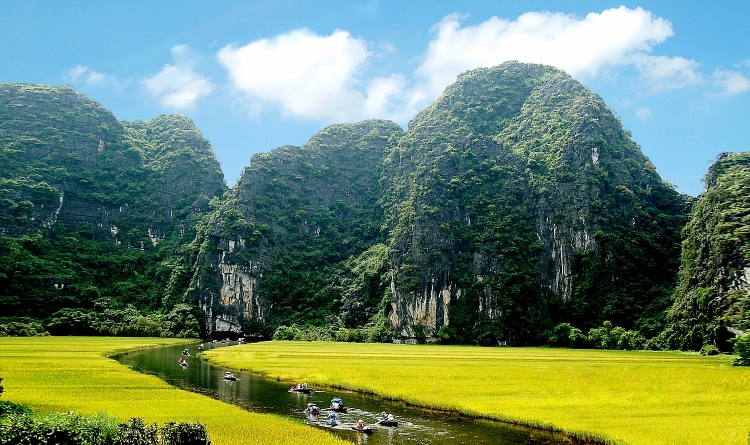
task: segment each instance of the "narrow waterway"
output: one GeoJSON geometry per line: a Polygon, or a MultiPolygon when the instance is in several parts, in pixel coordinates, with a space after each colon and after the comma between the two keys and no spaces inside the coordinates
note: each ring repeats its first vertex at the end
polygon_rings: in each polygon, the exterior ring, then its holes
{"type": "MultiPolygon", "coordinates": [[[[209,364],[194,357],[199,351],[196,345],[169,346],[130,352],[113,357],[118,361],[139,371],[156,375],[175,386],[233,404],[254,412],[277,414],[296,419],[313,427],[324,428],[353,443],[373,445],[430,444],[438,445],[477,444],[509,445],[514,444],[571,444],[570,440],[563,435],[489,421],[473,419],[461,416],[410,407],[376,397],[338,390],[315,389],[309,394],[288,393],[290,384],[275,381],[246,373],[235,373],[236,381],[224,380],[224,369],[209,364]],[[334,428],[325,425],[329,411],[324,410],[319,416],[308,416],[305,411],[308,403],[314,403],[325,409],[335,397],[343,398],[348,413],[337,413],[340,425],[334,428]],[[364,434],[350,429],[360,418],[367,424],[375,424],[381,411],[393,414],[398,421],[398,425],[394,427],[378,425],[371,434],[364,434]],[[184,358],[189,362],[185,368],[177,363],[186,346],[192,355],[184,358]]],[[[213,344],[207,341],[204,345],[206,350],[217,347],[226,347],[237,343],[223,343],[213,344]]]]}

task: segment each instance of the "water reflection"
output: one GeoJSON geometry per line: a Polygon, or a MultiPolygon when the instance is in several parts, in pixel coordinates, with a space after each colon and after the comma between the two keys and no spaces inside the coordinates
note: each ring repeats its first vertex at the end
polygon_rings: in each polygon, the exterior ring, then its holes
{"type": "MultiPolygon", "coordinates": [[[[243,407],[249,411],[282,415],[305,422],[314,427],[325,429],[353,443],[373,445],[440,444],[486,444],[501,445],[534,444],[555,445],[572,443],[567,437],[558,434],[505,425],[495,422],[475,420],[448,413],[440,413],[409,407],[375,397],[346,391],[313,389],[310,394],[288,392],[290,384],[275,381],[244,373],[235,373],[236,381],[224,379],[225,369],[210,365],[194,356],[199,352],[197,344],[188,347],[191,356],[182,356],[184,346],[170,346],[126,353],[115,357],[118,361],[140,371],[155,374],[175,386],[243,407]],[[335,397],[343,399],[348,412],[336,412],[339,422],[337,426],[327,425],[330,402],[335,397]],[[377,424],[379,414],[384,411],[393,414],[398,421],[398,426],[391,427],[377,424]],[[375,425],[375,429],[371,435],[351,429],[360,418],[367,425],[375,425]],[[324,409],[319,415],[309,414],[306,409],[308,403],[313,403],[324,409]],[[187,361],[187,366],[181,366],[177,361],[182,357],[187,361]]],[[[204,343],[205,350],[232,345],[237,343],[204,343]]]]}

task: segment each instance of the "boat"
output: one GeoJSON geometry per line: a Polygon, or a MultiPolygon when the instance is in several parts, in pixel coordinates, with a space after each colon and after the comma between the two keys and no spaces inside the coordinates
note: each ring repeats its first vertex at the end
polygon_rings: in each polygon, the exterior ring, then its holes
{"type": "Polygon", "coordinates": [[[236,376],[234,376],[234,374],[228,371],[227,370],[224,374],[223,378],[226,380],[235,381],[237,380],[236,376]]]}
{"type": "Polygon", "coordinates": [[[339,425],[339,421],[335,413],[329,413],[327,418],[326,425],[334,427],[339,425]]]}
{"type": "Polygon", "coordinates": [[[373,426],[367,425],[364,426],[360,428],[355,425],[351,425],[351,429],[355,431],[364,433],[368,434],[373,433],[375,428],[373,426]]]}
{"type": "Polygon", "coordinates": [[[343,400],[340,398],[333,398],[331,401],[329,409],[330,410],[338,412],[346,413],[347,412],[347,408],[345,408],[343,400]]]}
{"type": "Polygon", "coordinates": [[[306,388],[292,388],[287,392],[295,393],[299,393],[310,394],[311,390],[312,389],[306,388]]]}
{"type": "Polygon", "coordinates": [[[398,426],[398,421],[395,419],[385,419],[377,418],[379,419],[377,423],[379,425],[387,426],[391,426],[395,427],[398,426]]]}
{"type": "Polygon", "coordinates": [[[313,403],[308,403],[307,406],[306,411],[308,414],[319,415],[322,409],[315,404],[313,403]]]}
{"type": "Polygon", "coordinates": [[[182,351],[182,354],[186,356],[190,356],[189,348],[188,350],[187,348],[182,351]]]}
{"type": "Polygon", "coordinates": [[[178,359],[178,364],[182,366],[182,367],[186,367],[188,366],[188,362],[184,359],[181,356],[179,360],[178,359]]]}
{"type": "Polygon", "coordinates": [[[310,394],[311,390],[311,388],[307,388],[307,384],[295,384],[290,388],[288,392],[299,393],[310,394]]]}

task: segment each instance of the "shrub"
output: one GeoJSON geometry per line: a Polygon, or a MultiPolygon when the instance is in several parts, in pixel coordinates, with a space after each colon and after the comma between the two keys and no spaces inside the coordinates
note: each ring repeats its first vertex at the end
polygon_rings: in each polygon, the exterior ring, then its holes
{"type": "Polygon", "coordinates": [[[33,412],[29,408],[24,405],[18,403],[6,401],[0,401],[0,418],[9,416],[14,415],[21,415],[30,414],[33,412]]]}
{"type": "Polygon", "coordinates": [[[146,425],[142,418],[132,418],[124,423],[119,423],[117,437],[114,443],[116,445],[158,445],[158,428],[156,424],[146,425]]]}
{"type": "Polygon", "coordinates": [[[161,429],[155,424],[146,424],[141,418],[133,418],[124,423],[118,423],[114,418],[103,414],[91,415],[82,415],[75,413],[32,414],[27,408],[27,412],[0,417],[0,444],[55,445],[59,444],[72,445],[211,445],[205,425],[198,422],[169,422],[161,429]]]}
{"type": "Polygon", "coordinates": [[[0,336],[17,336],[22,337],[41,336],[50,335],[39,322],[8,322],[0,325],[0,336]]]}
{"type": "Polygon", "coordinates": [[[275,331],[272,337],[273,340],[294,340],[295,336],[295,331],[298,330],[296,324],[291,326],[279,326],[275,331]]]}
{"type": "Polygon", "coordinates": [[[93,327],[96,318],[96,314],[90,311],[70,308],[64,308],[54,313],[46,325],[47,329],[54,335],[94,335],[98,333],[93,327]]]}
{"type": "Polygon", "coordinates": [[[169,422],[163,427],[162,434],[162,445],[210,445],[211,443],[208,437],[205,425],[196,421],[195,423],[185,422],[169,422]]]}
{"type": "Polygon", "coordinates": [[[574,329],[569,323],[559,323],[554,327],[550,333],[547,338],[547,343],[549,346],[564,347],[569,347],[572,345],[571,338],[571,330],[574,329]]]}
{"type": "Polygon", "coordinates": [[[738,366],[750,366],[750,333],[746,333],[731,340],[733,344],[734,348],[734,353],[738,356],[733,363],[738,366]]]}
{"type": "Polygon", "coordinates": [[[721,351],[714,345],[704,345],[700,350],[700,355],[705,356],[712,356],[720,354],[721,351]]]}
{"type": "Polygon", "coordinates": [[[33,414],[11,415],[0,419],[0,444],[29,444],[50,445],[54,444],[87,445],[107,445],[114,442],[117,432],[117,422],[114,418],[104,415],[85,416],[75,413],[53,413],[49,414],[33,414]]]}
{"type": "Polygon", "coordinates": [[[644,348],[646,344],[646,340],[638,331],[630,330],[626,331],[623,329],[617,342],[617,349],[626,350],[639,350],[644,348]]]}
{"type": "Polygon", "coordinates": [[[589,339],[587,335],[583,333],[579,328],[572,327],[569,334],[569,338],[571,343],[571,346],[575,348],[585,348],[590,346],[589,339]]]}
{"type": "Polygon", "coordinates": [[[632,350],[644,348],[648,343],[644,337],[637,331],[630,331],[620,327],[615,327],[610,321],[604,321],[602,328],[592,328],[589,332],[588,337],[588,341],[592,344],[594,348],[601,349],[609,349],[632,350]]]}

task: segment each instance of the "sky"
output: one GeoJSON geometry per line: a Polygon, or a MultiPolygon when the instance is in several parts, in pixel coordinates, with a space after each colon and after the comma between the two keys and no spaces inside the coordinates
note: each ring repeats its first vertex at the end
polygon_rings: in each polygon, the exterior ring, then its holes
{"type": "Polygon", "coordinates": [[[373,118],[391,119],[406,129],[411,118],[437,98],[460,72],[512,60],[548,64],[563,69],[605,100],[664,179],[675,185],[678,191],[697,197],[704,189],[702,178],[719,153],[747,151],[750,138],[750,3],[744,0],[704,1],[479,1],[471,0],[355,1],[136,1],[120,2],[0,0],[0,82],[68,84],[107,107],[121,121],[147,120],[162,114],[180,113],[190,117],[213,146],[229,186],[234,185],[254,154],[285,145],[301,145],[327,125],[373,118]]]}

